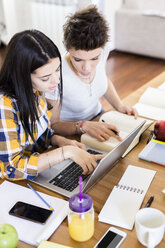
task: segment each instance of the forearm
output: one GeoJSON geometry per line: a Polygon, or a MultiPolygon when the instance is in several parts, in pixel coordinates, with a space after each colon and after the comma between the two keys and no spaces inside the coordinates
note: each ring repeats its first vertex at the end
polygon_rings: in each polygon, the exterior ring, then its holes
{"type": "Polygon", "coordinates": [[[64,160],[65,159],[64,154],[63,147],[61,147],[56,149],[40,154],[38,160],[38,173],[43,172],[45,170],[50,168],[56,164],[64,160]]]}
{"type": "Polygon", "coordinates": [[[120,106],[123,106],[123,104],[113,84],[109,78],[108,81],[108,88],[104,96],[109,103],[117,110],[120,110],[118,109],[122,107],[120,106]]]}
{"type": "Polygon", "coordinates": [[[80,127],[80,123],[78,122],[64,122],[60,121],[58,122],[52,123],[52,128],[55,132],[57,134],[65,136],[73,135],[77,134],[81,134],[80,127]]]}

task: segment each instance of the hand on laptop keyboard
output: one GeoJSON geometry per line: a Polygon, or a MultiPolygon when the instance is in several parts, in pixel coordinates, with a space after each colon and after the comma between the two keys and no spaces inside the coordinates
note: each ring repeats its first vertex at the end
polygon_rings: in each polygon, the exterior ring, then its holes
{"type": "MultiPolygon", "coordinates": [[[[71,192],[78,186],[79,176],[82,176],[83,180],[84,181],[89,175],[90,174],[82,175],[83,170],[82,169],[79,165],[74,162],[72,162],[69,166],[62,171],[55,177],[48,182],[51,184],[53,184],[61,188],[71,192]]],[[[99,154],[95,151],[90,149],[86,150],[91,154],[99,154]]],[[[97,163],[99,162],[97,159],[97,163]]]]}
{"type": "Polygon", "coordinates": [[[97,155],[91,154],[89,153],[84,150],[77,147],[69,146],[68,147],[66,145],[65,150],[67,148],[69,154],[69,158],[71,159],[79,165],[83,170],[83,174],[88,174],[92,173],[92,172],[96,167],[98,163],[96,162],[104,157],[104,154],[95,154],[97,155]]]}

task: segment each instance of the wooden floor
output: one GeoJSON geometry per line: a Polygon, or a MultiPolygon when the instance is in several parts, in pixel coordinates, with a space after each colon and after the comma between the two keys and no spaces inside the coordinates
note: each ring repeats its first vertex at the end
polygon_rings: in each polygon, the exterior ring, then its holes
{"type": "MultiPolygon", "coordinates": [[[[114,85],[121,99],[125,98],[127,96],[134,91],[165,70],[165,60],[158,59],[154,58],[141,56],[133,54],[124,53],[117,51],[112,51],[110,54],[107,68],[108,74],[114,85]]],[[[106,100],[102,100],[105,111],[109,108],[109,104],[107,104],[106,100]]]]}
{"type": "MultiPolygon", "coordinates": [[[[165,60],[157,59],[148,57],[140,56],[132,54],[124,53],[117,51],[112,51],[110,54],[108,61],[107,71],[110,78],[114,84],[116,89],[118,93],[121,98],[122,99],[134,91],[165,70],[165,60]]],[[[6,51],[5,47],[1,47],[0,50],[0,67],[1,65],[6,51]]],[[[107,100],[102,99],[103,106],[106,111],[109,107],[109,104],[105,101],[107,100]]]]}

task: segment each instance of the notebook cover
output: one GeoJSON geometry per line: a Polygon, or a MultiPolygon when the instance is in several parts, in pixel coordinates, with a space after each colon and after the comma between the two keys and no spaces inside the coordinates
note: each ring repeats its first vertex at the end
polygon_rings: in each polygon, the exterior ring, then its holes
{"type": "Polygon", "coordinates": [[[153,139],[151,139],[151,140],[139,154],[138,157],[141,159],[151,162],[161,165],[165,166],[165,142],[160,141],[153,139]]]}

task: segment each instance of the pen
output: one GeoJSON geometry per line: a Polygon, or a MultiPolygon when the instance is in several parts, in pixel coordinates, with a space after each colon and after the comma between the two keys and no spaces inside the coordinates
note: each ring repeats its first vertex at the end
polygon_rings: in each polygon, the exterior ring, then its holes
{"type": "MultiPolygon", "coordinates": [[[[119,136],[119,133],[116,131],[115,130],[111,129],[112,133],[113,131],[115,135],[119,136]]],[[[103,120],[102,118],[102,122],[106,122],[103,120]]]]}
{"type": "Polygon", "coordinates": [[[154,196],[151,196],[147,202],[145,206],[146,207],[150,207],[151,204],[154,199],[154,196]]]}
{"type": "Polygon", "coordinates": [[[54,209],[45,201],[47,200],[44,200],[42,196],[29,184],[27,184],[30,189],[44,202],[49,208],[51,210],[54,212],[54,209]]]}

